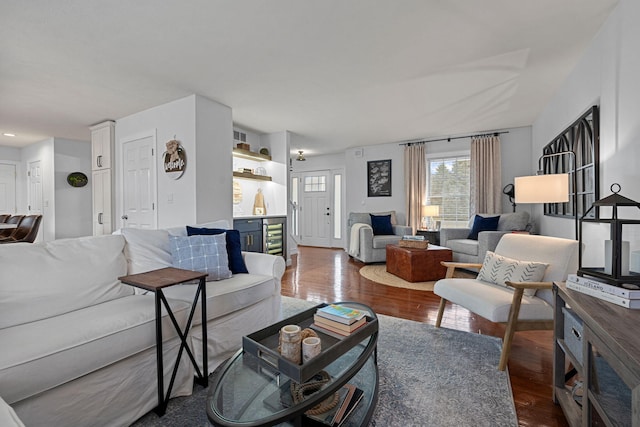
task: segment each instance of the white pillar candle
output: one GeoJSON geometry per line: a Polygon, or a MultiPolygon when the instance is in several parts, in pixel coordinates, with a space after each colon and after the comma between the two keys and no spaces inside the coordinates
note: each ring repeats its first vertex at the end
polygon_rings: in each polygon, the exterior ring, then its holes
{"type": "Polygon", "coordinates": [[[299,364],[301,363],[301,328],[297,325],[287,325],[282,327],[280,334],[280,352],[283,357],[294,363],[299,364]]]}
{"type": "Polygon", "coordinates": [[[316,337],[306,337],[302,342],[302,351],[303,363],[321,353],[321,342],[320,338],[316,337]]]}
{"type": "MultiPolygon", "coordinates": [[[[621,275],[625,276],[629,275],[630,243],[629,241],[622,241],[621,248],[621,275]]],[[[604,274],[612,274],[613,268],[613,244],[612,240],[605,240],[605,251],[604,274]]]]}

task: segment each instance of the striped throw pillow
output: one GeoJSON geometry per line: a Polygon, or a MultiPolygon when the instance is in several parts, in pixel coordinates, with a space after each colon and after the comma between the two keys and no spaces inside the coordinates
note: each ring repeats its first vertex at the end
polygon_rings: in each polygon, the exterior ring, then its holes
{"type": "MultiPolygon", "coordinates": [[[[507,287],[506,281],[517,282],[537,282],[543,279],[548,264],[529,261],[522,261],[516,260],[502,256],[487,250],[483,264],[477,278],[479,280],[507,287]]],[[[534,295],[537,290],[529,289],[525,289],[524,294],[530,296],[534,295]]]]}

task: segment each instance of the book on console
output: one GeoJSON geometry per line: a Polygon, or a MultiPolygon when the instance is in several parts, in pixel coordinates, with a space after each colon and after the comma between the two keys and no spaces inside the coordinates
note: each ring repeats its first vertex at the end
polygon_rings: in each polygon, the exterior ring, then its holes
{"type": "MultiPolygon", "coordinates": [[[[576,274],[569,274],[567,280],[599,291],[616,295],[624,298],[633,299],[640,299],[640,290],[628,289],[624,287],[625,285],[619,286],[611,285],[595,279],[591,277],[579,276],[576,274]]],[[[628,286],[638,287],[636,285],[626,285],[628,286]]]]}
{"type": "Polygon", "coordinates": [[[567,279],[566,284],[567,288],[577,291],[581,293],[595,297],[601,300],[609,302],[624,307],[634,309],[640,309],[640,299],[631,299],[612,294],[595,289],[567,279]]]}
{"type": "Polygon", "coordinates": [[[425,240],[425,236],[423,235],[404,235],[402,238],[402,240],[419,241],[423,241],[425,240]]]}
{"type": "Polygon", "coordinates": [[[334,427],[341,427],[345,423],[348,418],[353,412],[362,399],[364,394],[363,390],[359,388],[355,387],[354,393],[353,394],[348,402],[344,412],[340,419],[335,421],[334,427]]]}
{"type": "Polygon", "coordinates": [[[316,314],[329,319],[342,323],[347,324],[351,324],[366,316],[366,312],[349,307],[341,305],[333,304],[328,305],[317,309],[316,314]]]}
{"type": "Polygon", "coordinates": [[[337,405],[329,411],[319,414],[313,414],[305,413],[306,422],[302,425],[339,427],[343,425],[349,416],[361,400],[364,393],[361,389],[352,384],[346,384],[338,391],[339,395],[339,401],[337,405]]]}
{"type": "Polygon", "coordinates": [[[337,391],[338,395],[338,401],[337,405],[327,411],[317,414],[310,413],[309,411],[305,412],[305,417],[316,422],[317,423],[307,423],[311,424],[329,426],[333,427],[335,424],[335,419],[338,412],[345,401],[349,395],[350,389],[345,385],[337,391]]]}
{"type": "Polygon", "coordinates": [[[351,333],[356,329],[362,326],[366,323],[366,318],[362,318],[349,325],[326,318],[316,314],[314,316],[314,322],[320,326],[326,326],[330,328],[338,329],[347,333],[351,333]]]}

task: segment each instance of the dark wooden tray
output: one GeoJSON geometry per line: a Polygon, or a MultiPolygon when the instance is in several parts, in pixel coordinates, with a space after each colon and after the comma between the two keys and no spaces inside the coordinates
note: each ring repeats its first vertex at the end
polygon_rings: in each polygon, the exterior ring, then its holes
{"type": "Polygon", "coordinates": [[[302,329],[309,327],[313,322],[313,316],[318,308],[328,305],[323,303],[258,331],[243,337],[243,351],[256,357],[262,362],[277,370],[299,384],[307,381],[324,368],[364,340],[378,331],[378,322],[376,317],[366,316],[367,322],[350,335],[339,338],[334,335],[329,335],[315,329],[321,340],[322,351],[319,355],[300,365],[294,363],[282,357],[277,350],[279,342],[279,333],[281,328],[286,325],[293,324],[299,325],[302,329]]]}

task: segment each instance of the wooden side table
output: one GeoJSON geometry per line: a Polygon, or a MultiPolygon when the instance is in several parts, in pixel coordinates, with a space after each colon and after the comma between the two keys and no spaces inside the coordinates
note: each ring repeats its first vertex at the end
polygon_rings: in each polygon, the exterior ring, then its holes
{"type": "Polygon", "coordinates": [[[425,236],[428,241],[432,244],[436,245],[440,245],[440,232],[439,230],[435,230],[417,229],[416,231],[416,235],[420,235],[425,236]]]}
{"type": "Polygon", "coordinates": [[[206,273],[169,267],[144,273],[125,276],[117,278],[123,283],[150,291],[155,292],[155,313],[156,335],[157,365],[158,405],[154,411],[160,416],[164,415],[170,397],[171,391],[179,365],[183,350],[185,350],[195,368],[197,376],[196,381],[204,387],[208,386],[207,322],[206,311],[206,273]],[[184,331],[182,331],[162,291],[163,288],[194,280],[200,280],[184,331]],[[162,315],[161,302],[164,306],[181,341],[178,354],[166,395],[164,394],[163,373],[162,326],[162,315]],[[187,335],[191,325],[199,297],[201,298],[203,355],[203,372],[199,370],[197,363],[186,341],[187,335]]]}

